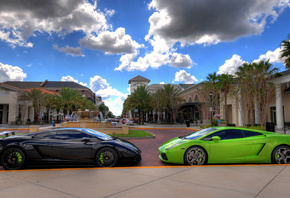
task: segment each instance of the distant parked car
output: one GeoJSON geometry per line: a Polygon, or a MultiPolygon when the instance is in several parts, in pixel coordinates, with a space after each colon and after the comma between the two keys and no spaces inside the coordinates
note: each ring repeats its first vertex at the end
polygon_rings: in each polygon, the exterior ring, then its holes
{"type": "Polygon", "coordinates": [[[118,119],[117,117],[112,120],[115,122],[119,122],[119,117],[118,119]]]}
{"type": "Polygon", "coordinates": [[[118,162],[123,160],[135,162],[141,162],[141,151],[136,146],[129,142],[115,137],[114,138],[106,134],[91,129],[79,128],[63,128],[43,132],[33,133],[22,135],[17,135],[1,138],[0,139],[0,166],[8,170],[14,170],[23,168],[26,164],[30,163],[41,162],[46,164],[53,163],[86,164],[90,164],[102,167],[109,167],[116,166],[118,162]]]}
{"type": "Polygon", "coordinates": [[[121,120],[122,125],[123,124],[130,125],[134,125],[133,120],[132,119],[124,118],[122,119],[121,120]]]}
{"type": "Polygon", "coordinates": [[[134,125],[134,123],[132,119],[128,119],[126,124],[129,125],[134,125]]]}

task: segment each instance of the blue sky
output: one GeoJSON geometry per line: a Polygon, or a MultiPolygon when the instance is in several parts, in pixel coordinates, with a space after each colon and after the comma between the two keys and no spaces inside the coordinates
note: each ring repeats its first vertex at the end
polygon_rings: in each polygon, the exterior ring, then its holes
{"type": "Polygon", "coordinates": [[[0,82],[13,81],[74,81],[88,87],[98,95],[102,96],[105,103],[116,116],[121,114],[123,102],[129,93],[128,81],[138,75],[151,79],[151,84],[168,83],[198,83],[206,79],[207,74],[215,72],[233,74],[239,66],[246,62],[270,59],[272,64],[284,71],[283,60],[279,59],[281,41],[286,39],[290,31],[290,0],[230,0],[226,1],[216,0],[147,0],[143,1],[129,0],[49,0],[35,0],[10,0],[0,2],[0,82]]]}

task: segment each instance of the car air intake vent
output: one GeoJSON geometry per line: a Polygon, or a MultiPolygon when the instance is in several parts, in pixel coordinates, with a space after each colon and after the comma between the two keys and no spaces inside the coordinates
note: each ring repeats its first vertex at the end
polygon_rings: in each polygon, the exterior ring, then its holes
{"type": "Polygon", "coordinates": [[[162,159],[167,160],[168,160],[168,159],[165,153],[162,153],[161,155],[162,159]]]}

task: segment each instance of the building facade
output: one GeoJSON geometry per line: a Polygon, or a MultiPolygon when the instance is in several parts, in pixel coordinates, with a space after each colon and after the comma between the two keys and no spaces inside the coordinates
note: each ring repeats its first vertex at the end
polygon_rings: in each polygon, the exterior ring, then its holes
{"type": "MultiPolygon", "coordinates": [[[[182,98],[183,102],[180,110],[182,119],[185,120],[197,121],[205,124],[209,123],[210,119],[210,111],[209,98],[204,98],[206,97],[200,95],[201,91],[203,82],[198,84],[186,84],[172,85],[176,88],[180,90],[178,95],[182,98]]],[[[273,99],[267,112],[267,117],[266,122],[273,122],[276,126],[276,130],[284,130],[285,128],[290,126],[290,70],[286,70],[288,71],[281,72],[279,76],[275,77],[272,81],[275,85],[276,89],[276,93],[273,99]]],[[[243,126],[251,123],[250,122],[251,112],[248,111],[243,104],[243,98],[239,92],[236,96],[228,96],[227,103],[226,107],[223,102],[218,101],[219,108],[217,113],[220,113],[221,119],[225,119],[225,111],[227,111],[228,118],[228,122],[236,125],[237,126],[243,126]]],[[[162,84],[153,84],[149,85],[150,80],[141,76],[138,76],[128,81],[131,89],[131,94],[139,86],[146,85],[149,92],[154,93],[158,88],[162,88],[165,86],[162,84]]],[[[257,107],[255,105],[255,111],[253,114],[255,117],[255,124],[260,125],[260,120],[257,107]]],[[[222,94],[219,96],[222,98],[222,94]]]]}
{"type": "MultiPolygon", "coordinates": [[[[34,111],[32,107],[32,102],[19,101],[18,98],[23,92],[30,90],[34,88],[41,89],[43,92],[58,93],[62,88],[67,87],[77,90],[82,96],[96,104],[101,102],[101,97],[96,97],[94,92],[93,92],[88,88],[79,84],[74,82],[62,81],[50,81],[46,80],[43,82],[17,81],[7,81],[3,83],[0,83],[0,125],[7,124],[17,124],[17,122],[21,120],[24,123],[28,121],[33,122],[34,120],[34,111]]],[[[54,112],[50,113],[55,117],[59,116],[54,112]]]]}

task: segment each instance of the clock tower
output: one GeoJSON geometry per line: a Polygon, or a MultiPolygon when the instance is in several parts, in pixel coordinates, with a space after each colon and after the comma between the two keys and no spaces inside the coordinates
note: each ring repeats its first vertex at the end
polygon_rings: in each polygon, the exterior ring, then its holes
{"type": "Polygon", "coordinates": [[[148,85],[150,81],[150,80],[139,75],[129,80],[129,83],[128,83],[130,87],[130,96],[133,92],[134,94],[135,88],[136,90],[138,86],[146,85],[144,86],[148,87],[148,85]]]}

